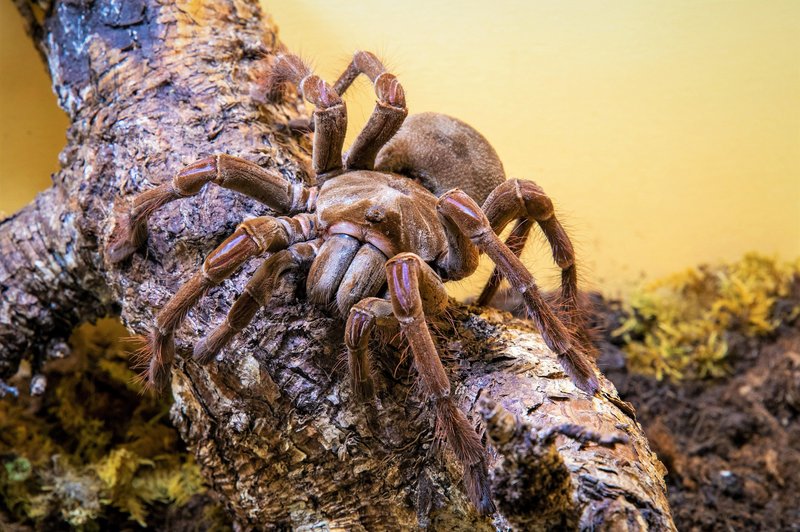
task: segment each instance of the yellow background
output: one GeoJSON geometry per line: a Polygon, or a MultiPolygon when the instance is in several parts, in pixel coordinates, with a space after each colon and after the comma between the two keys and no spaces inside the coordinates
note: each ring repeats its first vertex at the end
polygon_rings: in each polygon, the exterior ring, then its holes
{"type": "MultiPolygon", "coordinates": [[[[552,196],[576,243],[587,281],[613,294],[645,275],[650,278],[701,262],[734,259],[751,249],[789,259],[800,255],[800,1],[640,1],[496,2],[407,0],[400,2],[284,0],[262,3],[281,27],[281,36],[291,49],[312,60],[320,73],[333,80],[347,62],[350,51],[360,48],[376,51],[403,80],[412,112],[439,111],[458,116],[478,128],[496,147],[510,176],[535,179],[552,196]]],[[[49,183],[48,174],[56,169],[66,121],[56,107],[44,73],[9,2],[0,2],[0,125],[0,211],[13,212],[49,183]]],[[[373,99],[368,86],[362,81],[348,100],[352,124],[360,124],[371,110],[373,99]]],[[[541,248],[527,257],[536,272],[552,271],[541,248]]]]}

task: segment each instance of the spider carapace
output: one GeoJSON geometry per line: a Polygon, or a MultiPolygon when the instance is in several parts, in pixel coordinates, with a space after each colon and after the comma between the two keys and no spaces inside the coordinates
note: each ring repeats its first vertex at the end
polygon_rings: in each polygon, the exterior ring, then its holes
{"type": "Polygon", "coordinates": [[[408,116],[403,88],[374,54],[359,51],[333,87],[314,74],[298,57],[286,54],[275,57],[265,84],[269,91],[290,83],[314,106],[312,163],[317,183],[313,185],[293,184],[279,173],[227,154],[206,158],[179,171],[171,181],[136,196],[130,209],[119,217],[106,248],[111,262],[122,262],[146,242],[148,217],[165,203],[197,194],[208,182],[241,192],[258,200],[284,216],[250,218],[206,258],[201,270],[183,285],[159,313],[147,343],[147,380],[156,388],[167,386],[174,354],[174,334],[187,313],[209,288],[222,282],[253,256],[267,256],[234,304],[224,322],[195,346],[194,358],[208,364],[269,300],[275,288],[297,277],[285,275],[288,271],[305,275],[308,296],[319,305],[334,305],[346,323],[345,341],[354,396],[362,402],[375,401],[375,389],[370,368],[369,339],[376,328],[399,327],[410,347],[422,394],[432,403],[438,427],[463,467],[466,492],[480,513],[493,511],[487,471],[487,455],[477,431],[451,395],[451,386],[425,319],[443,312],[448,301],[443,282],[468,277],[477,269],[479,253],[487,253],[497,267],[477,303],[488,303],[503,276],[521,293],[528,312],[576,386],[593,394],[599,385],[591,360],[592,348],[580,324],[576,271],[572,244],[554,214],[552,201],[531,181],[506,180],[502,164],[488,141],[470,126],[446,115],[430,113],[408,116]],[[533,278],[518,257],[535,221],[551,245],[554,260],[562,270],[561,296],[555,310],[542,298],[533,278]],[[343,157],[347,115],[341,95],[361,73],[372,80],[378,100],[370,119],[343,157]],[[512,221],[516,222],[506,243],[498,235],[512,221]]]}

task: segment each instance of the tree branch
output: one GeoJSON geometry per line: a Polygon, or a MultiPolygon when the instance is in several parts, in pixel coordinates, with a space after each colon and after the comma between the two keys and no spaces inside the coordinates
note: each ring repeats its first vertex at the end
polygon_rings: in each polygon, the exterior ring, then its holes
{"type": "MultiPolygon", "coordinates": [[[[50,322],[70,326],[118,307],[129,329],[142,333],[152,325],[154,313],[200,265],[203,257],[244,218],[270,212],[264,207],[224,189],[207,188],[200,197],[172,203],[153,216],[147,250],[120,266],[111,266],[103,251],[114,215],[137,192],[163,182],[184,165],[213,153],[231,153],[273,168],[297,183],[307,178],[308,138],[291,136],[282,125],[301,115],[298,101],[259,107],[249,98],[253,74],[277,47],[274,28],[262,26],[258,5],[253,0],[220,0],[204,3],[166,0],[94,1],[55,1],[42,25],[41,39],[59,102],[73,120],[54,188],[0,226],[4,293],[19,295],[2,303],[4,350],[0,351],[0,367],[6,374],[17,366],[22,351],[44,341],[50,322]]],[[[342,320],[306,303],[302,293],[279,296],[218,364],[200,368],[189,356],[193,344],[221,320],[257,264],[252,264],[211,292],[190,315],[178,335],[178,362],[173,374],[173,421],[194,450],[207,478],[242,525],[266,528],[317,526],[355,530],[407,529],[422,526],[451,530],[489,530],[512,521],[546,529],[553,522],[531,518],[525,508],[504,507],[506,516],[479,518],[464,496],[456,463],[435,436],[431,411],[417,398],[414,375],[404,351],[387,338],[375,346],[376,370],[381,384],[378,426],[370,425],[350,395],[342,364],[342,320]]],[[[625,432],[630,443],[610,448],[548,435],[546,447],[552,455],[564,496],[551,497],[547,510],[586,527],[608,527],[613,523],[646,524],[653,529],[674,529],[664,494],[663,470],[608,380],[602,380],[603,393],[593,399],[575,388],[529,324],[489,310],[479,315],[454,303],[447,318],[434,323],[441,352],[463,407],[472,412],[479,398],[490,397],[523,423],[540,428],[573,423],[604,436],[625,432]]]]}
{"type": "Polygon", "coordinates": [[[67,338],[78,323],[111,313],[112,301],[103,281],[94,268],[86,267],[92,249],[83,242],[68,200],[54,187],[38,196],[30,205],[8,218],[0,221],[0,337],[0,378],[7,378],[15,372],[24,353],[32,354],[37,364],[44,358],[51,343],[42,339],[67,338]]]}

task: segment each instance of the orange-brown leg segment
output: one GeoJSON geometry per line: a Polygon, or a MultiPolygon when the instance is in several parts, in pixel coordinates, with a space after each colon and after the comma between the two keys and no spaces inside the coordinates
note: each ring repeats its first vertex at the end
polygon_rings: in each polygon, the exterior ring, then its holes
{"type": "Polygon", "coordinates": [[[439,212],[454,223],[481,251],[486,252],[513,287],[520,291],[531,316],[536,323],[546,344],[556,353],[563,368],[578,387],[588,393],[593,394],[598,390],[598,379],[583,342],[577,340],[577,335],[560,320],[546,302],[540,293],[533,277],[520,260],[500,239],[493,229],[487,217],[474,200],[461,190],[455,189],[441,196],[438,205],[439,212]]]}
{"type": "Polygon", "coordinates": [[[243,222],[232,235],[228,238],[207,257],[200,271],[181,287],[157,315],[155,327],[144,350],[143,357],[148,366],[146,373],[147,383],[157,389],[162,389],[168,384],[171,365],[174,358],[174,332],[185,318],[190,308],[213,286],[217,285],[230,276],[249,259],[258,255],[283,249],[296,242],[309,240],[316,237],[316,230],[310,220],[310,215],[300,215],[294,218],[259,217],[243,222]]]}
{"type": "Polygon", "coordinates": [[[313,73],[311,69],[299,57],[289,54],[280,54],[276,58],[266,84],[269,92],[285,83],[292,83],[304,98],[316,107],[314,111],[314,135],[312,157],[313,166],[319,185],[324,179],[342,173],[342,151],[347,125],[346,107],[339,94],[322,79],[313,73]]]}
{"type": "MultiPolygon", "coordinates": [[[[517,221],[505,242],[507,246],[515,255],[519,257],[526,243],[534,222],[527,218],[522,218],[517,221]]],[[[480,306],[486,306],[490,304],[498,289],[502,280],[502,275],[499,269],[495,267],[490,278],[487,282],[475,303],[480,306]]]]}
{"type": "Polygon", "coordinates": [[[258,310],[268,304],[274,292],[282,290],[290,281],[299,271],[308,267],[316,257],[317,247],[316,242],[303,242],[280,251],[269,257],[257,270],[231,308],[224,322],[209,335],[194,346],[194,357],[200,364],[210,363],[220,350],[231,341],[233,337],[246,327],[252,320],[258,310]]]}
{"type": "Polygon", "coordinates": [[[237,157],[221,154],[203,159],[182,169],[171,181],[135,196],[130,212],[119,217],[107,246],[108,259],[113,263],[122,262],[143,245],[147,237],[147,220],[157,210],[172,201],[198,194],[205,185],[210,183],[246,194],[280,213],[292,214],[313,209],[317,189],[290,182],[278,172],[265,169],[252,162],[237,157]]]}
{"type": "Polygon", "coordinates": [[[409,253],[401,253],[388,261],[386,265],[387,277],[393,311],[411,348],[423,393],[433,401],[439,430],[446,439],[464,468],[464,481],[469,498],[480,512],[486,514],[494,511],[489,488],[486,460],[486,452],[477,433],[451,395],[450,383],[440,359],[426,322],[425,313],[438,313],[447,305],[447,295],[441,280],[430,267],[419,256],[409,253]]]}
{"type": "Polygon", "coordinates": [[[341,96],[360,74],[366,75],[373,83],[375,92],[378,99],[371,117],[350,148],[345,158],[345,168],[350,169],[359,169],[372,170],[378,153],[383,146],[399,129],[408,113],[406,106],[405,95],[402,86],[394,75],[388,72],[377,56],[369,52],[357,51],[347,68],[334,85],[334,90],[341,96]]]}

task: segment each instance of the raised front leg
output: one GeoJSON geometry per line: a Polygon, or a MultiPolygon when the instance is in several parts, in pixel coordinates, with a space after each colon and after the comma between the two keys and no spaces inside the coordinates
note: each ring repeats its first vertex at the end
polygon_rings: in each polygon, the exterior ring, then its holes
{"type": "Polygon", "coordinates": [[[346,107],[339,94],[322,79],[313,73],[311,69],[299,57],[289,54],[279,54],[266,81],[267,90],[271,91],[287,82],[295,85],[302,96],[316,107],[313,115],[314,121],[314,135],[312,157],[313,167],[319,184],[326,179],[342,172],[342,151],[347,125],[346,107]]]}
{"type": "Polygon", "coordinates": [[[598,390],[598,380],[589,355],[580,339],[578,331],[571,331],[554,313],[541,295],[533,277],[520,260],[500,239],[493,229],[487,217],[475,201],[462,191],[455,189],[444,194],[439,201],[438,210],[495,262],[496,266],[515,288],[520,291],[529,313],[537,325],[547,346],[556,353],[563,368],[578,387],[588,393],[593,394],[598,390]]]}
{"type": "Polygon", "coordinates": [[[142,362],[146,366],[145,377],[148,384],[157,389],[161,389],[168,385],[171,365],[174,358],[174,332],[184,320],[188,312],[211,287],[219,284],[240,268],[246,261],[255,256],[279,250],[297,242],[310,240],[316,237],[316,229],[307,214],[292,218],[259,217],[243,222],[234,233],[212,252],[206,259],[201,270],[182,286],[160,311],[156,319],[156,324],[140,354],[142,362]]]}
{"type": "Polygon", "coordinates": [[[360,74],[364,74],[372,81],[377,98],[376,106],[369,120],[350,148],[345,158],[345,168],[350,169],[358,169],[373,170],[377,154],[383,146],[399,129],[408,113],[406,106],[404,90],[395,76],[388,72],[379,59],[371,52],[357,51],[347,68],[334,85],[334,90],[341,96],[360,74]]]}
{"type": "Polygon", "coordinates": [[[426,321],[425,313],[435,314],[441,312],[447,304],[447,295],[442,281],[430,267],[417,255],[410,253],[401,253],[387,262],[386,270],[393,311],[409,344],[414,357],[414,364],[420,379],[420,389],[433,402],[439,431],[446,439],[464,468],[464,482],[469,497],[480,513],[487,514],[495,510],[491,500],[486,461],[486,452],[476,431],[452,397],[449,380],[440,359],[426,321]]]}
{"type": "Polygon", "coordinates": [[[309,267],[317,253],[317,242],[303,242],[277,252],[262,263],[232,306],[224,322],[209,335],[194,346],[194,357],[200,364],[210,363],[220,350],[231,341],[233,337],[249,325],[258,310],[268,304],[274,292],[288,286],[291,275],[309,267]]]}
{"type": "Polygon", "coordinates": [[[126,259],[145,243],[147,236],[147,220],[155,211],[172,201],[198,194],[206,184],[213,183],[219,186],[240,192],[254,198],[279,213],[291,214],[306,211],[313,208],[317,189],[290,182],[278,172],[265,169],[252,162],[237,157],[221,154],[203,159],[182,169],[171,181],[141,193],[134,198],[132,208],[118,218],[107,247],[107,253],[111,263],[118,263],[126,259]]]}

